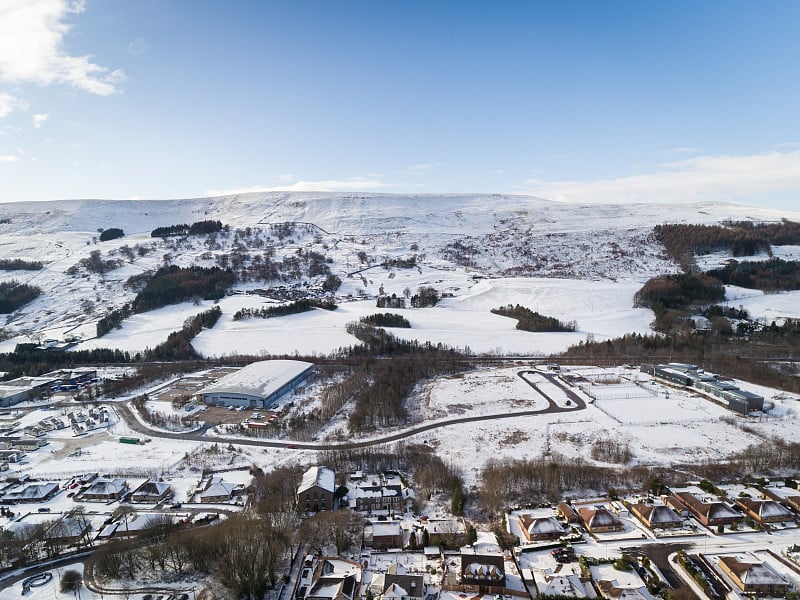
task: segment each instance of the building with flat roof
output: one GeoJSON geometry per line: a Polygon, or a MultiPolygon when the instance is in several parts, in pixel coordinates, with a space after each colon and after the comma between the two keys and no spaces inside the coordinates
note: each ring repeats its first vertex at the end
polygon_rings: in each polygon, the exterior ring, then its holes
{"type": "Polygon", "coordinates": [[[312,374],[314,365],[308,362],[288,360],[268,360],[256,362],[222,378],[213,384],[202,389],[197,394],[205,403],[213,405],[229,405],[247,408],[268,408],[276,403],[279,398],[293,389],[312,374]]]}

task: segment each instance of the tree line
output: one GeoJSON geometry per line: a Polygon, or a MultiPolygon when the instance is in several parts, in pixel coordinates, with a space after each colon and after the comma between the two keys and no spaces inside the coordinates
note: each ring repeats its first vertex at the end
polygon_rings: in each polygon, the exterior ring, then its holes
{"type": "Polygon", "coordinates": [[[692,255],[705,254],[722,250],[731,252],[735,256],[751,256],[761,252],[771,253],[772,245],[800,245],[800,224],[785,219],[778,223],[755,223],[747,221],[729,222],[721,225],[671,224],[657,225],[654,229],[655,236],[665,247],[671,257],[688,270],[693,263],[692,255]]]}
{"type": "Polygon", "coordinates": [[[162,237],[188,235],[196,235],[213,233],[223,229],[223,224],[218,220],[204,220],[195,222],[190,225],[186,224],[178,224],[167,226],[156,227],[151,233],[151,237],[162,237]]]}
{"type": "Polygon", "coordinates": [[[43,263],[39,261],[29,261],[17,258],[15,259],[0,259],[0,270],[41,270],[43,267],[43,263]]]}
{"type": "Polygon", "coordinates": [[[734,261],[722,267],[708,271],[708,275],[715,278],[725,284],[754,289],[758,289],[766,292],[779,291],[788,291],[800,289],[800,261],[786,261],[779,258],[772,258],[766,261],[734,261]]]}
{"type": "Polygon", "coordinates": [[[309,298],[305,298],[287,304],[267,307],[263,307],[259,309],[243,308],[234,313],[233,320],[235,321],[253,318],[260,318],[264,319],[291,315],[309,311],[319,308],[330,311],[334,310],[338,307],[333,301],[327,300],[320,300],[309,298]]]}

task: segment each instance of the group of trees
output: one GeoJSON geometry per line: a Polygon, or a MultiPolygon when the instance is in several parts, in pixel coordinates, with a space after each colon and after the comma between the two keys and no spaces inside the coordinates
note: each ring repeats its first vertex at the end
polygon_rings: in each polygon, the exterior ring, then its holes
{"type": "Polygon", "coordinates": [[[83,268],[92,273],[101,274],[101,275],[116,269],[122,265],[122,261],[114,259],[103,259],[102,254],[100,250],[92,250],[88,257],[82,259],[76,264],[67,269],[66,273],[73,276],[78,274],[81,268],[83,268]]]}
{"type": "Polygon", "coordinates": [[[670,275],[661,275],[650,279],[644,285],[634,296],[634,306],[652,308],[657,315],[667,309],[684,309],[693,304],[710,304],[725,300],[725,291],[720,281],[707,275],[691,273],[682,273],[670,275]]]}
{"type": "Polygon", "coordinates": [[[132,313],[141,313],[168,305],[198,298],[209,300],[214,300],[222,298],[227,290],[234,282],[234,274],[229,270],[225,270],[214,267],[207,268],[194,266],[187,268],[174,266],[160,268],[137,295],[132,304],[132,313]]]}
{"type": "Polygon", "coordinates": [[[13,259],[0,259],[0,270],[41,270],[43,267],[43,263],[39,261],[29,261],[17,258],[13,259]]]}
{"type": "Polygon", "coordinates": [[[375,327],[385,327],[410,328],[411,326],[410,322],[404,317],[396,313],[378,313],[361,317],[360,322],[375,327]]]}
{"type": "Polygon", "coordinates": [[[169,334],[167,340],[145,353],[147,360],[184,360],[200,358],[191,345],[191,341],[204,329],[211,329],[221,317],[221,309],[217,305],[210,309],[202,312],[187,320],[182,328],[169,334]]]}
{"type": "Polygon", "coordinates": [[[478,493],[478,506],[489,515],[494,515],[508,507],[546,502],[558,502],[569,490],[606,490],[612,488],[622,488],[634,490],[645,490],[656,479],[661,480],[660,473],[645,467],[617,468],[601,467],[580,458],[568,460],[562,457],[544,457],[533,459],[491,459],[486,463],[482,472],[478,493]]]}
{"type": "Polygon", "coordinates": [[[260,318],[264,319],[285,316],[310,311],[317,308],[331,311],[336,309],[337,305],[333,301],[327,300],[320,300],[309,298],[306,298],[286,304],[261,308],[259,309],[243,308],[234,313],[233,320],[235,321],[253,318],[260,318]]]}
{"type": "Polygon", "coordinates": [[[768,292],[773,291],[788,291],[800,289],[800,261],[786,261],[779,258],[772,258],[766,261],[744,261],[740,262],[734,261],[720,268],[707,271],[708,275],[717,279],[727,285],[733,285],[753,289],[757,289],[768,292]]]}
{"type": "Polygon", "coordinates": [[[124,236],[124,231],[119,228],[109,228],[102,231],[99,237],[99,241],[109,241],[115,239],[120,238],[124,236]]]}
{"type": "Polygon", "coordinates": [[[223,229],[223,224],[218,220],[204,220],[195,222],[190,225],[186,224],[178,224],[174,225],[157,227],[151,233],[151,237],[160,237],[207,234],[213,233],[223,229]]]}
{"type": "Polygon", "coordinates": [[[546,316],[522,306],[518,304],[513,306],[509,305],[490,310],[492,313],[511,318],[517,319],[516,329],[533,332],[574,332],[577,328],[577,324],[574,320],[566,323],[561,321],[556,318],[546,316]]]}
{"type": "Polygon", "coordinates": [[[38,297],[43,292],[39,287],[21,283],[15,280],[0,282],[0,314],[11,313],[38,297]]]}

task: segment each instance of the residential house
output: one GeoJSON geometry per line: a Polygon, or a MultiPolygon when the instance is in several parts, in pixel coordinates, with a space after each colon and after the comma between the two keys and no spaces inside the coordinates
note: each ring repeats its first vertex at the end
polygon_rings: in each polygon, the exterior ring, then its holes
{"type": "Polygon", "coordinates": [[[603,506],[596,506],[592,508],[588,507],[581,507],[578,512],[587,530],[591,533],[601,533],[622,531],[624,527],[620,519],[603,506]]]}
{"type": "Polygon", "coordinates": [[[553,517],[549,517],[535,518],[526,513],[519,516],[518,519],[523,538],[528,542],[551,540],[558,540],[564,533],[562,525],[553,517]]]}
{"type": "Polygon", "coordinates": [[[168,483],[160,481],[148,479],[139,486],[131,495],[131,501],[135,503],[150,503],[154,504],[160,502],[169,496],[172,492],[172,487],[168,483]]]}
{"type": "Polygon", "coordinates": [[[674,529],[682,526],[683,518],[670,507],[663,504],[654,504],[638,503],[631,506],[631,512],[644,524],[651,529],[674,529]]]}
{"type": "Polygon", "coordinates": [[[690,492],[679,492],[674,495],[698,520],[702,524],[707,527],[713,527],[721,525],[727,525],[738,524],[742,522],[744,517],[739,513],[725,503],[718,501],[705,502],[699,499],[690,492]]]}
{"type": "Polygon", "coordinates": [[[121,478],[110,479],[103,477],[99,477],[94,479],[89,487],[79,495],[80,500],[85,501],[104,501],[108,502],[118,500],[128,491],[128,485],[126,480],[121,478]]]}
{"type": "Polygon", "coordinates": [[[387,550],[391,548],[403,548],[403,536],[400,522],[396,521],[379,521],[372,524],[372,539],[371,544],[373,549],[380,550],[387,550]]]}
{"type": "Polygon", "coordinates": [[[235,487],[234,484],[226,482],[220,477],[210,477],[207,481],[205,487],[199,496],[200,503],[226,503],[230,501],[234,494],[235,487]]]}
{"type": "Polygon", "coordinates": [[[380,596],[383,600],[423,600],[425,593],[424,577],[420,575],[394,574],[388,573],[384,576],[383,583],[383,590],[380,596]]]}
{"type": "Polygon", "coordinates": [[[746,514],[754,519],[761,524],[793,521],[794,516],[792,512],[774,500],[756,500],[749,498],[743,497],[737,499],[736,503],[745,510],[746,514]]]}
{"type": "Polygon", "coordinates": [[[569,503],[563,501],[558,504],[557,509],[558,516],[565,520],[569,524],[581,524],[581,518],[569,503]]]}
{"type": "Polygon", "coordinates": [[[428,545],[437,545],[451,549],[457,549],[466,543],[466,525],[463,519],[450,518],[452,519],[431,519],[422,523],[422,528],[428,533],[428,545]]]}
{"type": "Polygon", "coordinates": [[[48,500],[54,496],[59,490],[59,484],[54,482],[46,483],[30,483],[26,485],[21,489],[8,492],[3,496],[3,502],[11,504],[14,503],[24,503],[43,502],[48,500]]]}
{"type": "Polygon", "coordinates": [[[461,566],[460,579],[462,585],[478,587],[481,593],[504,593],[500,590],[505,587],[506,580],[505,573],[505,562],[502,554],[489,554],[467,553],[461,552],[461,566]]]}
{"type": "Polygon", "coordinates": [[[626,587],[618,585],[617,581],[601,580],[596,582],[598,591],[602,597],[608,600],[655,600],[645,586],[637,587],[626,587]]]}
{"type": "Polygon", "coordinates": [[[348,483],[349,492],[348,496],[349,504],[352,509],[370,514],[381,512],[391,514],[404,511],[404,498],[402,485],[394,482],[390,483],[386,476],[376,474],[363,476],[360,472],[350,476],[348,483]]]}
{"type": "Polygon", "coordinates": [[[732,556],[721,556],[719,560],[719,567],[743,593],[778,597],[783,596],[791,589],[791,583],[783,576],[778,573],[767,563],[755,562],[748,562],[732,556]]]}
{"type": "Polygon", "coordinates": [[[299,578],[296,596],[297,600],[354,600],[358,597],[358,593],[361,576],[361,565],[356,562],[336,557],[315,557],[309,556],[305,559],[299,578]]]}
{"type": "Polygon", "coordinates": [[[334,506],[335,484],[335,474],[333,470],[323,466],[312,466],[305,472],[297,492],[298,500],[298,511],[308,514],[326,510],[333,510],[334,506]]]}

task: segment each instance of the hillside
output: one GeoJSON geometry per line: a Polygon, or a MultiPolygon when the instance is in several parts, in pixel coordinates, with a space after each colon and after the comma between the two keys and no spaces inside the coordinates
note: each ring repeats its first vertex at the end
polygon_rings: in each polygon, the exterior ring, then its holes
{"type": "Polygon", "coordinates": [[[1,350],[12,350],[17,341],[78,338],[82,347],[110,346],[136,350],[154,346],[193,315],[211,305],[202,299],[130,317],[120,329],[94,341],[97,320],[134,299],[138,285],[129,279],[171,265],[231,268],[237,280],[221,303],[224,315],[214,330],[201,333],[194,346],[205,355],[240,353],[326,353],[357,341],[344,331],[345,323],[374,311],[375,297],[382,292],[399,296],[423,286],[435,287],[445,298],[435,309],[405,310],[413,328],[401,332],[403,337],[467,346],[478,352],[546,353],[559,350],[590,335],[600,339],[631,331],[646,331],[653,315],[648,309],[633,309],[632,296],[647,278],[679,269],[652,235],[652,226],[665,221],[710,224],[727,220],[775,221],[784,218],[799,220],[800,215],[729,204],[571,205],[522,196],[484,195],[413,195],[290,193],[260,193],[216,198],[152,201],[85,200],[0,204],[0,258],[43,262],[42,270],[0,271],[0,281],[16,281],[41,288],[41,296],[6,317],[1,350]],[[232,314],[243,307],[254,308],[307,295],[323,295],[323,284],[330,275],[343,281],[336,294],[341,309],[329,314],[318,311],[279,319],[232,321],[232,314]],[[512,302],[562,320],[577,320],[578,332],[536,335],[514,330],[514,321],[488,313],[491,309],[512,302]],[[219,219],[228,229],[208,235],[153,238],[150,234],[156,227],[219,219]],[[126,236],[100,243],[101,230],[122,228],[126,236]]]}

